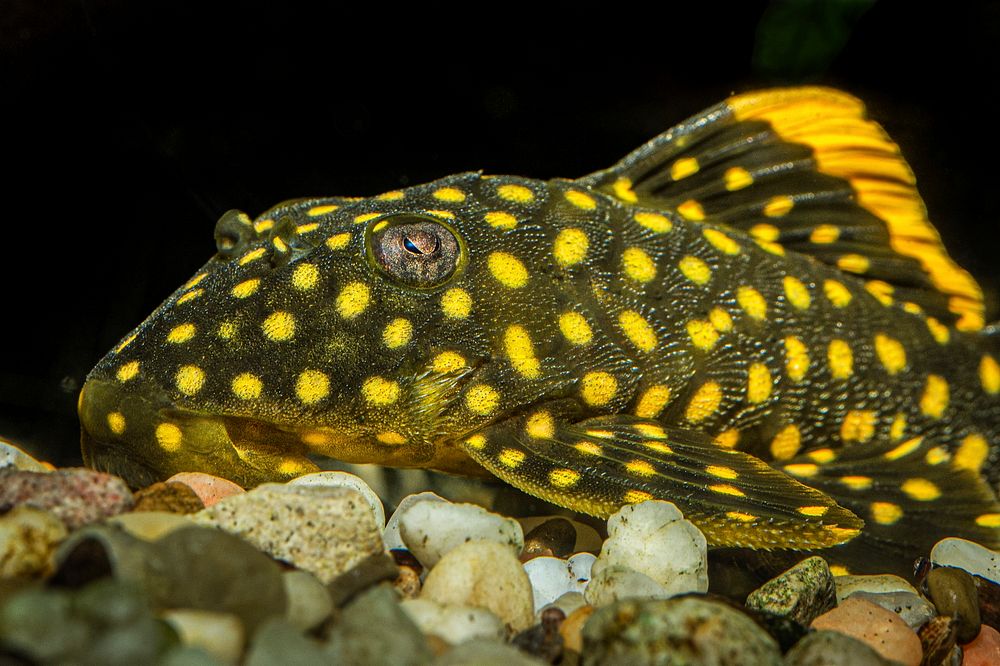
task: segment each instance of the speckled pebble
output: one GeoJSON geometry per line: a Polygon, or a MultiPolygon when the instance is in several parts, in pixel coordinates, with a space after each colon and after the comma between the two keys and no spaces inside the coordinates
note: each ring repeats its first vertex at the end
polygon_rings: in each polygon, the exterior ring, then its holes
{"type": "Polygon", "coordinates": [[[183,472],[174,475],[166,480],[166,483],[181,483],[191,488],[198,496],[205,507],[209,507],[221,500],[234,495],[246,492],[241,486],[227,479],[200,472],[183,472]]]}
{"type": "Polygon", "coordinates": [[[4,468],[10,466],[17,470],[39,472],[48,472],[52,471],[51,466],[46,463],[39,461],[23,450],[14,444],[0,437],[0,468],[4,468]]]}
{"type": "Polygon", "coordinates": [[[180,514],[188,514],[195,513],[206,507],[194,490],[185,484],[174,482],[168,483],[156,483],[135,493],[135,503],[132,512],[142,512],[157,511],[180,514]]]}
{"type": "Polygon", "coordinates": [[[401,500],[396,509],[387,521],[383,533],[383,539],[387,550],[408,549],[401,536],[399,524],[401,516],[414,504],[425,501],[444,502],[449,501],[435,493],[427,491],[408,495],[401,500]]]}
{"type": "Polygon", "coordinates": [[[148,541],[154,541],[159,539],[173,531],[194,525],[194,521],[187,516],[191,514],[181,514],[156,511],[145,511],[120,514],[107,520],[106,523],[120,526],[127,532],[138,538],[148,541]]]}
{"type": "Polygon", "coordinates": [[[583,628],[584,644],[582,654],[584,665],[619,664],[694,664],[776,666],[783,662],[777,642],[750,618],[726,604],[695,596],[661,600],[627,600],[596,610],[583,628]]]}
{"type": "Polygon", "coordinates": [[[6,468],[0,470],[0,512],[16,506],[27,505],[46,510],[62,521],[70,530],[129,510],[134,502],[132,494],[123,480],[113,475],[82,468],[69,468],[51,472],[33,472],[6,468]]]}
{"type": "Polygon", "coordinates": [[[864,642],[886,659],[896,660],[907,666],[919,666],[922,655],[921,643],[916,633],[897,615],[871,602],[850,597],[837,607],[816,619],[811,625],[814,629],[836,631],[853,637],[864,642]]]}
{"type": "Polygon", "coordinates": [[[836,606],[837,601],[834,580],[827,562],[822,557],[814,556],[801,561],[791,568],[767,582],[748,596],[745,605],[749,608],[787,618],[806,626],[810,624],[815,618],[836,606]]]}
{"type": "Polygon", "coordinates": [[[624,567],[643,574],[656,581],[668,596],[691,592],[706,592],[708,588],[707,563],[707,547],[705,537],[693,524],[684,519],[680,511],[672,503],[655,500],[624,506],[607,520],[609,534],[592,569],[594,580],[605,568],[624,567]]]}
{"type": "Polygon", "coordinates": [[[958,538],[947,538],[938,542],[932,549],[930,555],[931,561],[938,565],[960,568],[972,574],[1000,583],[1000,553],[994,551],[974,542],[958,538]]]}
{"type": "Polygon", "coordinates": [[[385,529],[386,519],[385,512],[381,499],[363,479],[356,475],[340,471],[322,471],[301,476],[290,481],[288,485],[316,485],[352,488],[360,493],[368,503],[374,514],[377,527],[381,530],[385,529]]]}
{"type": "Polygon", "coordinates": [[[962,644],[970,642],[978,635],[981,621],[976,587],[971,575],[962,569],[947,567],[938,567],[929,572],[924,581],[927,596],[933,603],[940,615],[955,617],[957,622],[957,643],[962,644]]]}
{"type": "Polygon", "coordinates": [[[448,552],[461,544],[471,541],[493,541],[507,548],[517,557],[525,544],[521,527],[515,520],[492,513],[474,504],[455,504],[448,502],[431,502],[423,501],[410,506],[399,516],[399,528],[402,539],[406,546],[425,567],[432,567],[448,552]]]}
{"type": "Polygon", "coordinates": [[[1000,632],[987,625],[982,625],[979,635],[970,643],[962,647],[965,655],[961,666],[995,666],[1000,663],[1000,632]]]}
{"type": "Polygon", "coordinates": [[[899,592],[906,592],[917,595],[917,590],[911,584],[901,577],[890,574],[879,574],[877,575],[843,575],[834,577],[837,593],[837,601],[840,602],[857,592],[864,592],[877,594],[899,592]]]}
{"type": "Polygon", "coordinates": [[[509,631],[518,632],[532,625],[534,620],[532,589],[528,577],[519,561],[512,552],[511,548],[493,541],[471,541],[449,551],[427,575],[420,598],[435,601],[443,605],[463,605],[485,608],[491,611],[501,619],[509,631]]]}
{"type": "Polygon", "coordinates": [[[657,582],[645,574],[633,570],[624,566],[608,566],[593,575],[584,593],[587,602],[598,607],[606,606],[615,602],[627,599],[666,599],[674,595],[657,582]]]}
{"type": "Polygon", "coordinates": [[[162,617],[176,632],[185,645],[201,648],[218,660],[227,663],[235,663],[243,651],[245,632],[239,618],[231,614],[195,609],[172,609],[163,612],[162,617]]]}
{"type": "Polygon", "coordinates": [[[310,572],[293,570],[284,572],[282,576],[288,604],[284,618],[293,626],[303,631],[311,630],[323,623],[331,614],[333,610],[333,603],[327,588],[310,572]]]}
{"type": "Polygon", "coordinates": [[[506,633],[505,627],[498,617],[487,609],[474,607],[453,605],[449,606],[442,605],[428,599],[411,599],[402,601],[400,605],[423,633],[436,635],[452,645],[457,645],[473,638],[483,638],[502,641],[506,633]]]}
{"type": "Polygon", "coordinates": [[[59,542],[67,536],[67,530],[60,520],[48,512],[28,506],[18,506],[0,517],[0,578],[29,577],[42,577],[54,570],[54,552],[59,542]]]}
{"type": "Polygon", "coordinates": [[[880,593],[873,593],[858,591],[852,594],[849,598],[857,598],[867,600],[899,615],[910,628],[915,630],[923,625],[930,619],[936,615],[936,610],[932,604],[918,594],[903,591],[880,593]]]}
{"type": "Polygon", "coordinates": [[[816,631],[808,634],[794,645],[786,654],[784,660],[785,666],[893,666],[897,663],[884,658],[880,654],[863,642],[845,634],[834,631],[816,631]]]}
{"type": "Polygon", "coordinates": [[[551,603],[565,594],[572,592],[583,593],[590,579],[592,565],[596,558],[590,553],[580,553],[567,560],[554,557],[536,557],[524,563],[524,568],[532,584],[535,611],[536,613],[544,606],[551,603]]]}
{"type": "Polygon", "coordinates": [[[231,496],[196,514],[193,519],[203,524],[217,527],[242,538],[273,557],[286,561],[313,573],[324,583],[328,583],[370,555],[382,552],[383,546],[380,531],[367,501],[354,489],[328,486],[264,484],[246,493],[231,496]]]}

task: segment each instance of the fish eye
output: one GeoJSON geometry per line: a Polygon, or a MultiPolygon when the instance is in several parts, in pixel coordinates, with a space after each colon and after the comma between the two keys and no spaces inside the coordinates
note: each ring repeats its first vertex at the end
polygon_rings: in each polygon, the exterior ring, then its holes
{"type": "Polygon", "coordinates": [[[370,252],[377,265],[393,279],[407,286],[425,288],[435,287],[446,281],[454,274],[460,259],[460,245],[455,233],[448,227],[434,219],[415,215],[398,215],[378,221],[372,228],[369,241],[370,252]]]}

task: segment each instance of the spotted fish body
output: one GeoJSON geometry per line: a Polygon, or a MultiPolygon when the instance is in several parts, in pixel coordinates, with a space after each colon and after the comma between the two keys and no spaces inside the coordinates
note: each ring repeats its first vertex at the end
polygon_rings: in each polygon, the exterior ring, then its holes
{"type": "Polygon", "coordinates": [[[139,484],[195,468],[253,484],[313,471],[316,456],[474,474],[488,471],[524,491],[576,510],[604,517],[624,504],[658,497],[675,502],[714,544],[766,548],[828,548],[897,560],[949,533],[1000,546],[1000,343],[982,329],[982,295],[974,280],[947,258],[897,149],[852,97],[826,88],[796,88],[739,95],[670,130],[605,170],[575,181],[464,174],[366,199],[308,199],[281,204],[254,220],[233,212],[219,221],[217,255],[96,366],[80,395],[85,460],[139,484]]]}

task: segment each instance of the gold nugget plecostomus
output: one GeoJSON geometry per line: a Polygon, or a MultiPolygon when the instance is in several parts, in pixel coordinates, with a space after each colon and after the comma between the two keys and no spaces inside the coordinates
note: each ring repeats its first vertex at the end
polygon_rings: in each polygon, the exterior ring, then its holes
{"type": "Polygon", "coordinates": [[[983,324],[983,294],[973,278],[950,259],[926,214],[911,171],[895,145],[856,99],[836,90],[806,86],[738,94],[652,139],[610,168],[572,181],[465,173],[371,197],[302,199],[279,204],[255,219],[233,210],[216,227],[217,254],[93,369],[79,398],[85,461],[140,485],[185,470],[207,471],[249,486],[315,471],[315,457],[495,476],[529,493],[580,512],[606,517],[622,505],[656,497],[674,502],[713,544],[768,549],[827,549],[874,569],[920,555],[944,535],[967,537],[993,548],[1000,546],[1000,334],[983,324]]]}

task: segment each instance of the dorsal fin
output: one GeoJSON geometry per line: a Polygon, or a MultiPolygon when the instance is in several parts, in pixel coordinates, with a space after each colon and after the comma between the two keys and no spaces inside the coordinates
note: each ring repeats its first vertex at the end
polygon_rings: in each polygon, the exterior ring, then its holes
{"type": "Polygon", "coordinates": [[[758,91],[735,96],[687,120],[641,146],[611,168],[582,178],[580,182],[629,202],[669,211],[694,222],[709,219],[743,230],[771,251],[795,250],[868,281],[869,290],[882,298],[911,303],[927,313],[962,330],[979,330],[983,324],[983,294],[975,280],[949,257],[915,187],[915,177],[896,146],[877,123],[866,118],[863,103],[846,93],[816,86],[758,91]]]}

